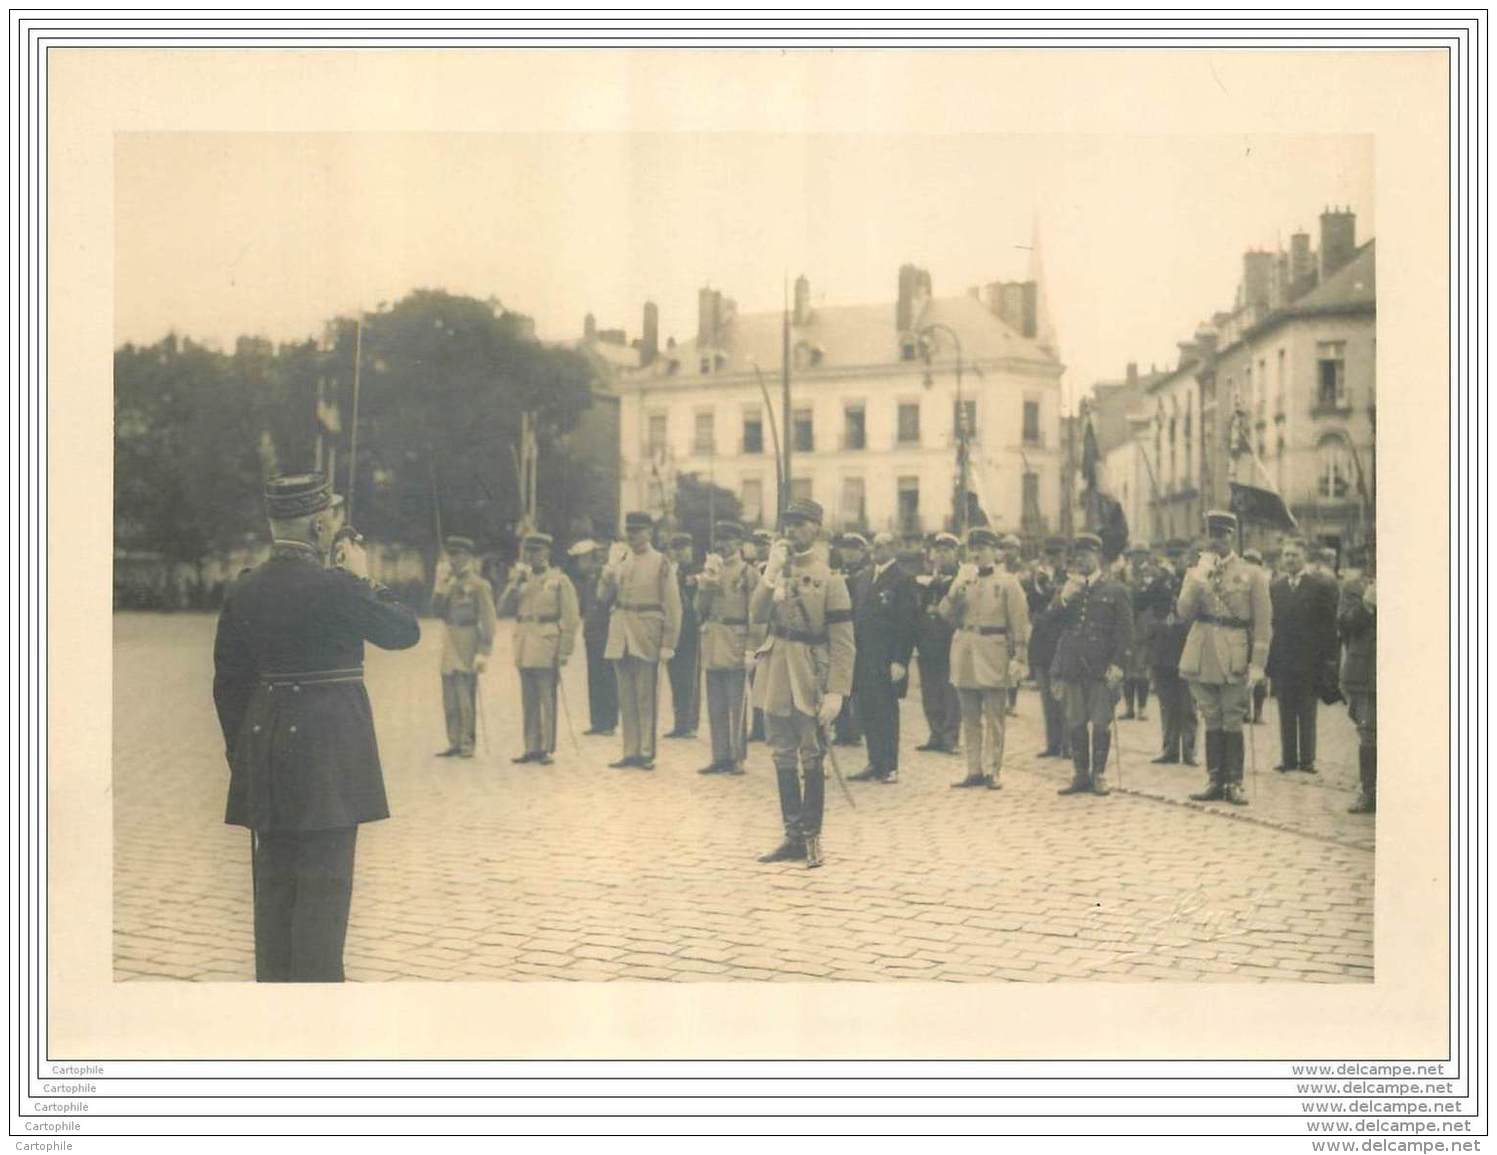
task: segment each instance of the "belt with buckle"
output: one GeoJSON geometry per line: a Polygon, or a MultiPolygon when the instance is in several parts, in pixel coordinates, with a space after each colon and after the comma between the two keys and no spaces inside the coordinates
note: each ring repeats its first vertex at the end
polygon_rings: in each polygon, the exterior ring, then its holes
{"type": "Polygon", "coordinates": [[[1248,619],[1222,617],[1211,615],[1202,615],[1197,619],[1207,624],[1231,628],[1248,629],[1253,624],[1248,619]]]}
{"type": "Polygon", "coordinates": [[[826,644],[829,640],[825,633],[817,634],[799,630],[773,625],[770,632],[774,637],[805,644],[814,645],[826,644]]]}
{"type": "Polygon", "coordinates": [[[663,606],[658,603],[633,603],[619,602],[617,608],[627,611],[634,612],[659,612],[663,611],[663,606]]]}
{"type": "Polygon", "coordinates": [[[278,687],[289,687],[298,691],[303,685],[315,685],[363,682],[363,670],[361,666],[348,668],[307,671],[289,671],[261,672],[259,682],[271,689],[278,687]]]}
{"type": "Polygon", "coordinates": [[[523,616],[518,619],[521,623],[554,623],[559,621],[559,615],[555,614],[549,614],[547,615],[523,616]]]}
{"type": "Polygon", "coordinates": [[[749,624],[747,618],[725,618],[712,620],[717,624],[728,626],[745,626],[749,624]]]}
{"type": "Polygon", "coordinates": [[[983,636],[990,636],[1005,635],[1009,632],[1007,626],[963,626],[962,629],[967,632],[973,632],[983,636]]]}

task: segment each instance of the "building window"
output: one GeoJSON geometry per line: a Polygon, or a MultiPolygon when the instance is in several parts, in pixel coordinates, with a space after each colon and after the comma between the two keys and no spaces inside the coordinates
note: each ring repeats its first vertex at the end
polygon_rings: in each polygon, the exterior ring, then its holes
{"type": "Polygon", "coordinates": [[[757,409],[745,413],[743,419],[742,442],[742,454],[759,454],[764,452],[763,419],[761,412],[757,409]]]}
{"type": "Polygon", "coordinates": [[[647,421],[647,437],[646,448],[648,457],[655,458],[665,454],[667,447],[667,424],[668,414],[663,412],[649,414],[647,421]]]}
{"type": "Polygon", "coordinates": [[[745,522],[756,524],[763,520],[763,487],[762,480],[758,478],[746,478],[742,480],[740,496],[740,513],[745,522]]]}
{"type": "Polygon", "coordinates": [[[1022,484],[1022,501],[1021,528],[1026,533],[1042,532],[1044,528],[1043,521],[1040,511],[1039,488],[1039,477],[1037,473],[1030,471],[1023,473],[1022,484]]]}
{"type": "Polygon", "coordinates": [[[1317,407],[1321,409],[1340,409],[1347,407],[1347,389],[1345,371],[1345,341],[1340,341],[1317,342],[1318,370],[1317,407]]]}
{"type": "Polygon", "coordinates": [[[866,520],[865,484],[861,477],[845,477],[842,481],[840,516],[843,526],[850,529],[864,527],[866,520]]]}
{"type": "Polygon", "coordinates": [[[844,412],[844,425],[843,448],[847,450],[862,450],[866,448],[866,434],[865,409],[862,403],[845,405],[844,412]]]}
{"type": "Polygon", "coordinates": [[[714,413],[709,411],[695,413],[695,420],[693,447],[695,453],[700,454],[710,455],[715,453],[715,430],[714,413]]]}
{"type": "Polygon", "coordinates": [[[1041,444],[1040,419],[1040,404],[1038,400],[1025,400],[1023,403],[1022,436],[1024,443],[1028,445],[1037,445],[1041,444]]]}
{"type": "Polygon", "coordinates": [[[794,452],[814,452],[814,435],[812,409],[808,408],[794,410],[792,420],[793,426],[794,452]]]}
{"type": "Polygon", "coordinates": [[[798,477],[791,480],[789,488],[789,497],[791,501],[812,501],[812,479],[808,477],[798,477]]]}
{"type": "Polygon", "coordinates": [[[919,477],[899,477],[897,483],[897,529],[902,533],[921,533],[919,506],[919,477]]]}
{"type": "Polygon", "coordinates": [[[897,440],[899,445],[917,445],[920,440],[920,412],[919,403],[899,403],[897,419],[897,440]]]}
{"type": "Polygon", "coordinates": [[[1317,487],[1321,499],[1332,501],[1344,500],[1351,491],[1354,465],[1348,444],[1342,436],[1331,436],[1323,439],[1318,446],[1317,487]]]}
{"type": "Polygon", "coordinates": [[[917,351],[917,344],[912,340],[907,340],[901,343],[901,358],[905,361],[911,361],[915,360],[917,351]]]}
{"type": "Polygon", "coordinates": [[[967,438],[973,437],[977,431],[976,400],[963,398],[960,402],[953,402],[953,437],[960,438],[964,433],[967,438]]]}
{"type": "Polygon", "coordinates": [[[702,357],[699,362],[700,375],[706,375],[710,373],[712,368],[712,359],[709,357],[702,357]]]}

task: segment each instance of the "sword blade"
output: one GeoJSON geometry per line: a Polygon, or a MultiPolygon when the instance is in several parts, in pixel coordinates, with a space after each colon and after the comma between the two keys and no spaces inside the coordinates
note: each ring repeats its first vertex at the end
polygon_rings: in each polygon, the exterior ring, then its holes
{"type": "Polygon", "coordinates": [[[856,803],[842,773],[838,759],[835,753],[835,747],[829,738],[827,727],[818,723],[818,733],[823,754],[830,760],[833,770],[833,775],[850,807],[856,809],[856,803]]]}

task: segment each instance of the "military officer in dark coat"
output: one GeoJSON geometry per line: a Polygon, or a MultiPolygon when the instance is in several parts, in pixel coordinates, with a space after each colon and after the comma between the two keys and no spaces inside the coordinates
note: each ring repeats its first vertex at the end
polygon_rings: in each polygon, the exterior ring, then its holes
{"type": "Polygon", "coordinates": [[[1047,744],[1037,757],[1065,757],[1068,745],[1062,705],[1058,695],[1054,693],[1050,671],[1063,627],[1062,620],[1055,598],[1063,581],[1066,544],[1062,537],[1046,538],[1044,560],[1035,566],[1024,586],[1031,623],[1027,660],[1030,672],[1035,679],[1042,703],[1047,744]]]}
{"type": "Polygon", "coordinates": [[[930,736],[919,750],[953,753],[957,750],[962,719],[959,695],[951,680],[951,652],[955,627],[938,612],[940,606],[950,590],[958,569],[957,559],[960,543],[954,534],[944,532],[936,535],[932,544],[930,573],[917,577],[916,655],[920,674],[922,705],[930,736]]]}
{"type": "Polygon", "coordinates": [[[585,734],[612,737],[618,722],[618,699],[617,682],[613,669],[604,655],[608,636],[609,606],[598,596],[597,581],[601,568],[601,557],[604,547],[590,539],[573,544],[568,553],[574,558],[576,577],[574,583],[578,599],[587,666],[590,724],[585,734]]]}
{"type": "Polygon", "coordinates": [[[1133,629],[1131,596],[1123,585],[1107,576],[1100,568],[1101,538],[1086,532],[1073,538],[1071,573],[1056,598],[1062,630],[1050,674],[1061,697],[1072,750],[1074,773],[1072,784],[1058,790],[1060,794],[1110,794],[1105,775],[1111,740],[1110,730],[1130,652],[1133,629]]]}
{"type": "Polygon", "coordinates": [[[850,780],[896,783],[899,766],[900,703],[908,689],[908,667],[913,652],[916,610],[915,585],[897,562],[894,538],[889,533],[879,533],[873,541],[873,563],[857,573],[850,586],[857,658],[854,666],[853,697],[868,748],[869,766],[850,780]]]}
{"type": "Polygon", "coordinates": [[[1281,758],[1277,771],[1315,773],[1318,693],[1327,680],[1336,681],[1333,670],[1340,656],[1336,625],[1339,590],[1335,582],[1307,569],[1304,543],[1294,538],[1280,543],[1280,575],[1270,586],[1272,613],[1272,638],[1265,669],[1277,699],[1280,724],[1281,758]]]}
{"type": "Polygon", "coordinates": [[[328,566],[345,513],[324,476],[319,474],[279,477],[266,484],[266,506],[273,540],[270,559],[242,576],[228,589],[216,629],[214,695],[230,768],[226,823],[251,829],[257,982],[340,982],[344,979],[343,952],[350,906],[357,826],[389,816],[369,697],[362,681],[364,642],[391,650],[415,646],[421,633],[414,614],[368,580],[365,553],[355,541],[338,541],[335,565],[328,566]]]}
{"type": "Polygon", "coordinates": [[[695,542],[689,533],[677,532],[669,540],[670,557],[673,562],[682,612],[679,641],[674,654],[667,666],[672,696],[674,725],[663,737],[675,739],[696,737],[700,715],[700,623],[696,608],[696,591],[698,570],[694,556],[695,542]]]}

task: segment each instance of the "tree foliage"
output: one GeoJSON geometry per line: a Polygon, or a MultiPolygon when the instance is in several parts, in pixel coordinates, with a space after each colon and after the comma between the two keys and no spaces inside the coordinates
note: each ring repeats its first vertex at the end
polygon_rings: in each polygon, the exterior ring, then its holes
{"type": "MultiPolygon", "coordinates": [[[[473,298],[422,289],[364,318],[361,337],[356,320],[339,317],[328,326],[329,341],[275,345],[243,337],[230,355],[173,335],[149,346],[124,345],[116,351],[115,523],[117,545],[190,561],[263,532],[263,478],[274,473],[314,470],[319,394],[340,413],[341,428],[325,437],[325,450],[336,463],[336,487],[353,498],[354,522],[371,538],[420,546],[435,544],[438,510],[445,532],[463,532],[491,540],[501,536],[520,516],[517,443],[522,411],[535,412],[541,459],[549,477],[586,478],[566,463],[564,439],[591,401],[592,369],[582,355],[536,342],[528,319],[473,298]],[[357,461],[351,461],[355,346],[360,349],[357,461]]],[[[540,521],[567,532],[566,487],[542,480],[540,521]]]]}

